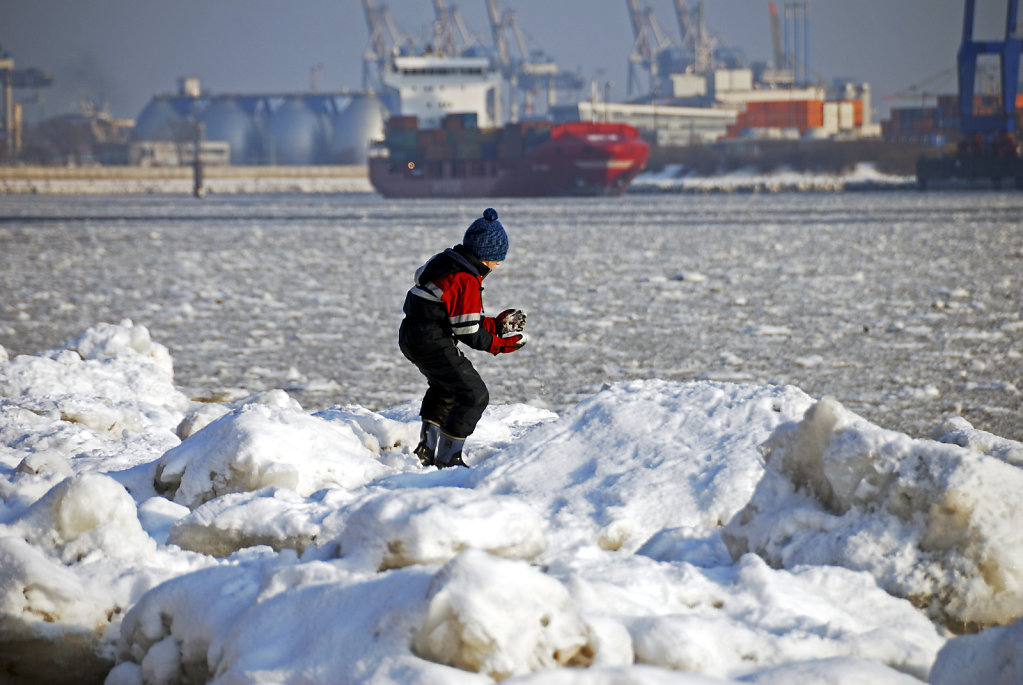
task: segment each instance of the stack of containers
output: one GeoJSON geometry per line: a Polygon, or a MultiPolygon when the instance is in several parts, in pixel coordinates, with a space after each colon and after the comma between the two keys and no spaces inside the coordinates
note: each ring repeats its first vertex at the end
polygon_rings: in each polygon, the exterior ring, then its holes
{"type": "MultiPolygon", "coordinates": [[[[392,163],[402,166],[414,161],[417,165],[444,162],[470,163],[480,162],[479,169],[485,168],[481,162],[518,159],[550,138],[552,123],[548,121],[532,121],[509,124],[502,128],[484,129],[477,128],[477,115],[473,113],[453,113],[442,118],[440,128],[434,129],[418,129],[418,117],[398,115],[389,117],[386,124],[386,143],[392,163]]],[[[470,169],[462,163],[458,169],[470,169]]]]}
{"type": "MultiPolygon", "coordinates": [[[[820,100],[778,100],[780,101],[747,102],[746,109],[737,116],[736,122],[727,128],[726,138],[738,138],[744,131],[761,129],[794,130],[804,136],[808,130],[824,128],[824,102],[820,100]]],[[[860,117],[862,121],[862,104],[860,117]]]]}
{"type": "Polygon", "coordinates": [[[413,115],[395,115],[388,118],[386,126],[386,140],[391,161],[399,165],[404,165],[411,161],[415,161],[418,156],[418,118],[413,115]]]}

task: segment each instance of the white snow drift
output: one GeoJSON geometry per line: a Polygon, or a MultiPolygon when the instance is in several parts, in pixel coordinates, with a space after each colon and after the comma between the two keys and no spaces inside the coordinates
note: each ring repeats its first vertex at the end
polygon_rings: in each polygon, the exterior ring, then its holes
{"type": "Polygon", "coordinates": [[[941,441],[916,440],[873,426],[828,398],[817,402],[796,388],[712,382],[637,381],[610,386],[559,416],[526,405],[492,406],[466,447],[471,469],[424,470],[411,452],[419,428],[413,403],[376,413],[355,405],[310,415],[280,392],[221,405],[192,403],[173,387],[170,361],[140,325],[96,326],[61,350],[0,361],[0,656],[13,676],[43,675],[54,682],[159,683],[488,683],[497,680],[529,684],[859,683],[961,682],[964,664],[993,684],[1015,682],[1021,660],[1017,620],[1023,612],[1018,514],[1014,513],[1021,445],[982,433],[959,421],[944,425],[941,441]],[[983,633],[950,640],[953,628],[985,629],[983,633]]]}
{"type": "Polygon", "coordinates": [[[1023,492],[1023,470],[992,456],[951,444],[920,440],[877,428],[844,409],[833,399],[825,398],[809,410],[801,423],[779,429],[765,445],[767,470],[749,504],[724,532],[733,557],[754,550],[776,565],[833,564],[870,571],[882,586],[895,595],[907,597],[937,620],[957,629],[976,629],[1013,622],[1023,614],[1023,513],[1015,505],[1015,493],[1023,492]]]}

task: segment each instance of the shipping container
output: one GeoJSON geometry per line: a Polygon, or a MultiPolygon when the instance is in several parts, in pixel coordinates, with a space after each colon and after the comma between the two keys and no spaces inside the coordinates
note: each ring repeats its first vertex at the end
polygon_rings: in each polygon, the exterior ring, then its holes
{"type": "Polygon", "coordinates": [[[747,103],[746,110],[737,118],[737,122],[743,128],[757,129],[762,128],[796,128],[803,132],[810,128],[820,128],[824,126],[824,102],[819,100],[783,100],[779,101],[752,102],[747,103]]]}
{"type": "Polygon", "coordinates": [[[855,110],[852,101],[841,101],[838,103],[839,111],[839,129],[845,131],[852,130],[855,126],[855,110]]]}
{"type": "Polygon", "coordinates": [[[393,115],[388,118],[386,126],[388,132],[395,131],[415,131],[418,127],[418,117],[414,115],[393,115]]]}

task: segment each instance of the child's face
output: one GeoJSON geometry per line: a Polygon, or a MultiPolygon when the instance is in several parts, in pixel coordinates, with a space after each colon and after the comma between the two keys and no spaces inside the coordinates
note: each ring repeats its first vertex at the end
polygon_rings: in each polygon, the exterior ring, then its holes
{"type": "Polygon", "coordinates": [[[481,260],[483,264],[491,270],[495,269],[498,266],[503,262],[499,261],[495,261],[481,260]]]}

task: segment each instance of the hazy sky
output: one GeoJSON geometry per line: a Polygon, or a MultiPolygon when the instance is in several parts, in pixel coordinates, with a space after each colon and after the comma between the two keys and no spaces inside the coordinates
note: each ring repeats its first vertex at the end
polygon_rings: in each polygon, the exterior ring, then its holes
{"type": "MultiPolygon", "coordinates": [[[[83,97],[108,106],[114,116],[135,117],[154,94],[174,92],[179,76],[197,76],[210,92],[276,92],[309,90],[317,64],[321,90],[361,87],[361,57],[368,40],[361,0],[0,0],[0,46],[14,56],[18,68],[36,67],[54,73],[56,84],[43,92],[41,104],[25,104],[28,119],[71,111],[83,97]]],[[[846,77],[871,84],[876,110],[919,104],[919,100],[886,100],[882,98],[933,78],[924,91],[955,92],[955,55],[961,36],[963,0],[811,0],[810,68],[822,78],[846,77]]],[[[514,10],[530,44],[586,78],[613,82],[611,97],[625,97],[629,54],[633,41],[625,0],[500,0],[501,9],[514,10]]],[[[772,55],[767,0],[704,0],[708,28],[729,45],[740,48],[751,61],[769,61],[772,55]]],[[[422,40],[434,14],[431,0],[377,0],[388,7],[402,32],[422,40]]],[[[1001,37],[1005,0],[978,0],[978,36],[1001,37]]],[[[447,1],[461,12],[469,29],[490,45],[484,0],[447,1]]],[[[640,0],[652,8],[664,29],[677,38],[679,32],[670,0],[640,0]]],[[[17,99],[24,102],[34,93],[19,90],[17,99]]]]}

